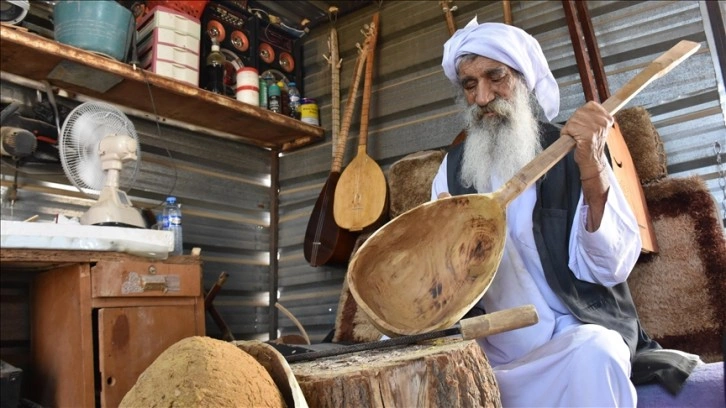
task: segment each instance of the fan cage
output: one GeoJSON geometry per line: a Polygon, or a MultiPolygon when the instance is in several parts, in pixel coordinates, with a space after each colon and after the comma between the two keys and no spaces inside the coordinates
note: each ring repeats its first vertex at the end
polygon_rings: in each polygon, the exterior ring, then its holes
{"type": "Polygon", "coordinates": [[[102,169],[98,150],[99,144],[105,136],[113,134],[126,134],[136,141],[136,155],[138,159],[124,162],[119,175],[119,189],[128,191],[135,182],[139,170],[140,144],[133,124],[126,115],[113,105],[101,102],[87,102],[78,106],[70,112],[63,124],[59,142],[59,152],[63,169],[72,184],[82,192],[93,197],[98,197],[105,183],[106,172],[102,169]]]}

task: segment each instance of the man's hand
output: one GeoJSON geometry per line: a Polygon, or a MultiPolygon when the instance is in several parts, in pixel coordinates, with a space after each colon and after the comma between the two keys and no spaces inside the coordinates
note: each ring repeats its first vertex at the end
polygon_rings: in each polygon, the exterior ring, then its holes
{"type": "Polygon", "coordinates": [[[447,192],[441,192],[443,193],[439,193],[437,197],[439,199],[450,197],[451,197],[451,194],[447,192]]]}
{"type": "Polygon", "coordinates": [[[580,171],[584,201],[588,205],[587,222],[586,229],[591,232],[596,231],[599,227],[602,219],[610,185],[606,170],[608,164],[604,151],[607,137],[610,129],[614,123],[614,119],[600,104],[590,101],[576,111],[561,130],[561,135],[571,136],[576,142],[574,157],[580,171]]]}
{"type": "Polygon", "coordinates": [[[608,165],[604,153],[605,143],[610,129],[614,123],[613,117],[598,103],[591,101],[577,109],[562,129],[560,134],[570,136],[577,142],[574,156],[580,170],[582,181],[597,177],[608,165]]]}

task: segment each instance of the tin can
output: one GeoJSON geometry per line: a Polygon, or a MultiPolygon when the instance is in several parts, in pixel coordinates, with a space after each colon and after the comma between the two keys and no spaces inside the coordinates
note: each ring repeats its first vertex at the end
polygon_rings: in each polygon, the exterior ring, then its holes
{"type": "Polygon", "coordinates": [[[311,98],[303,98],[300,107],[300,121],[313,125],[318,126],[320,125],[318,107],[315,100],[311,98]]]}

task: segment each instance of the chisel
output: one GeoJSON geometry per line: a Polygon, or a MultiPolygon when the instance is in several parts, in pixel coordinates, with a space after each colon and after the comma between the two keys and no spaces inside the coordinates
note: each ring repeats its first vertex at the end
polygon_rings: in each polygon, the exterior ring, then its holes
{"type": "Polygon", "coordinates": [[[525,305],[518,307],[499,311],[461,320],[458,324],[448,329],[413,335],[397,337],[378,341],[355,344],[334,349],[295,354],[284,357],[288,363],[313,360],[320,358],[340,355],[364,351],[412,344],[421,341],[452,336],[460,335],[462,340],[467,340],[479,338],[503,332],[533,325],[538,322],[538,316],[534,305],[525,305]]]}

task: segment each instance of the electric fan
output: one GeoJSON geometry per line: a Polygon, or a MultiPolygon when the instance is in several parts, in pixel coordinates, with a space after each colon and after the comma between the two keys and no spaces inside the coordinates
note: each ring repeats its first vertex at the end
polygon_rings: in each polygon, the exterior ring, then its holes
{"type": "Polygon", "coordinates": [[[135,179],[138,169],[138,159],[140,151],[137,135],[132,122],[119,110],[112,105],[100,102],[86,102],[73,109],[64,121],[61,131],[59,143],[59,154],[63,168],[68,178],[80,191],[98,200],[80,217],[80,223],[86,225],[95,225],[137,227],[144,228],[145,224],[139,211],[132,206],[125,192],[119,189],[120,184],[131,185],[135,179]],[[124,166],[125,162],[133,162],[124,166]]]}

